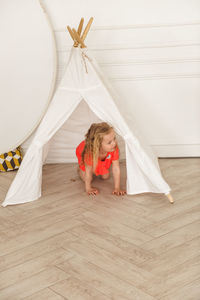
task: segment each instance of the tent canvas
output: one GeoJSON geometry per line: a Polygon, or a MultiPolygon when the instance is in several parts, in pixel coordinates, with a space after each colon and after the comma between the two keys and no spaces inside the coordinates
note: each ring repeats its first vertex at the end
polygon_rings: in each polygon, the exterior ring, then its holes
{"type": "Polygon", "coordinates": [[[26,153],[17,174],[10,187],[2,205],[4,206],[29,202],[38,199],[41,195],[42,167],[47,155],[50,142],[56,132],[60,129],[83,99],[100,120],[107,122],[113,126],[115,130],[124,140],[125,144],[126,160],[127,178],[126,182],[127,188],[127,194],[137,194],[146,192],[163,193],[170,196],[170,188],[163,178],[158,165],[145,151],[137,138],[130,129],[121,115],[113,99],[99,67],[92,55],[86,48],[72,47],[71,54],[62,79],[45,115],[42,120],[26,153]]]}
{"type": "MultiPolygon", "coordinates": [[[[69,118],[60,128],[53,137],[48,144],[48,152],[47,156],[45,160],[45,164],[72,163],[77,163],[77,159],[76,155],[75,150],[78,144],[85,139],[85,135],[88,129],[92,123],[98,123],[103,121],[97,117],[91,110],[86,102],[83,99],[69,118]]],[[[120,149],[120,160],[125,160],[125,151],[124,142],[122,138],[117,134],[117,139],[118,145],[120,149]]],[[[23,149],[25,150],[25,146],[28,147],[28,142],[30,145],[30,141],[27,141],[26,145],[23,145],[23,149]]]]}

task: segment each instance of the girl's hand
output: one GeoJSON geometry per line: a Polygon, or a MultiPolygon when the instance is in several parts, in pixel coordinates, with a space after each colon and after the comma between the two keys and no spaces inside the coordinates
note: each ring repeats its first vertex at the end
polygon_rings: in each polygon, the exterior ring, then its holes
{"type": "Polygon", "coordinates": [[[119,189],[114,189],[112,193],[113,195],[122,196],[126,194],[126,191],[119,189]]]}
{"type": "Polygon", "coordinates": [[[85,191],[89,194],[87,195],[97,195],[99,192],[97,188],[93,187],[90,188],[85,191]]]}

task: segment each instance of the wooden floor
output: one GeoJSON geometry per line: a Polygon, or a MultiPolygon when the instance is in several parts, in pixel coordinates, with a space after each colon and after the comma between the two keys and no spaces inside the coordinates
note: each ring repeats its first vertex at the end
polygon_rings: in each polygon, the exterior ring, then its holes
{"type": "MultiPolygon", "coordinates": [[[[176,201],[172,206],[164,195],[156,194],[145,194],[120,197],[110,195],[112,188],[112,178],[107,181],[95,179],[95,184],[102,192],[96,197],[90,197],[85,194],[83,184],[78,177],[76,164],[60,165],[45,165],[43,172],[43,197],[31,203],[5,207],[0,207],[0,300],[16,300],[20,299],[31,300],[59,300],[63,299],[74,300],[151,300],[155,299],[164,300],[200,300],[200,158],[182,158],[180,159],[160,159],[160,165],[164,176],[173,189],[172,193],[176,201]]],[[[0,196],[2,202],[16,172],[0,173],[0,196]]],[[[125,163],[122,163],[123,185],[125,187],[125,163]]]]}

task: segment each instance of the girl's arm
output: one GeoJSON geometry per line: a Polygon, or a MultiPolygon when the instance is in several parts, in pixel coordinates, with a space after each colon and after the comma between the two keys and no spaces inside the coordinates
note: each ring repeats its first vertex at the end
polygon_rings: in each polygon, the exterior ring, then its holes
{"type": "Polygon", "coordinates": [[[92,187],[91,182],[92,184],[93,171],[93,167],[89,165],[85,164],[85,186],[86,192],[90,195],[95,195],[99,193],[97,192],[99,192],[97,188],[92,187]]]}
{"type": "Polygon", "coordinates": [[[113,194],[118,195],[123,195],[127,192],[125,191],[120,189],[120,171],[119,160],[113,160],[112,163],[112,170],[114,181],[114,187],[113,194]]]}

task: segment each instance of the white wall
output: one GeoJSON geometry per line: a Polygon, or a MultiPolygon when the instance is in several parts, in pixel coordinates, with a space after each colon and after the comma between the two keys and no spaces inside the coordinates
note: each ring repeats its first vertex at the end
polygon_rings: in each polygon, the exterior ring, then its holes
{"type": "Polygon", "coordinates": [[[200,0],[117,0],[104,0],[100,1],[88,0],[83,1],[79,0],[68,1],[64,0],[42,0],[43,4],[50,17],[56,37],[59,61],[58,80],[62,75],[64,63],[67,59],[72,42],[65,26],[77,27],[81,17],[85,18],[86,22],[93,15],[94,23],[86,41],[87,46],[93,51],[96,58],[111,81],[121,98],[118,104],[122,113],[128,118],[131,128],[136,124],[139,130],[153,147],[159,157],[175,156],[200,156],[200,71],[200,0]]]}

